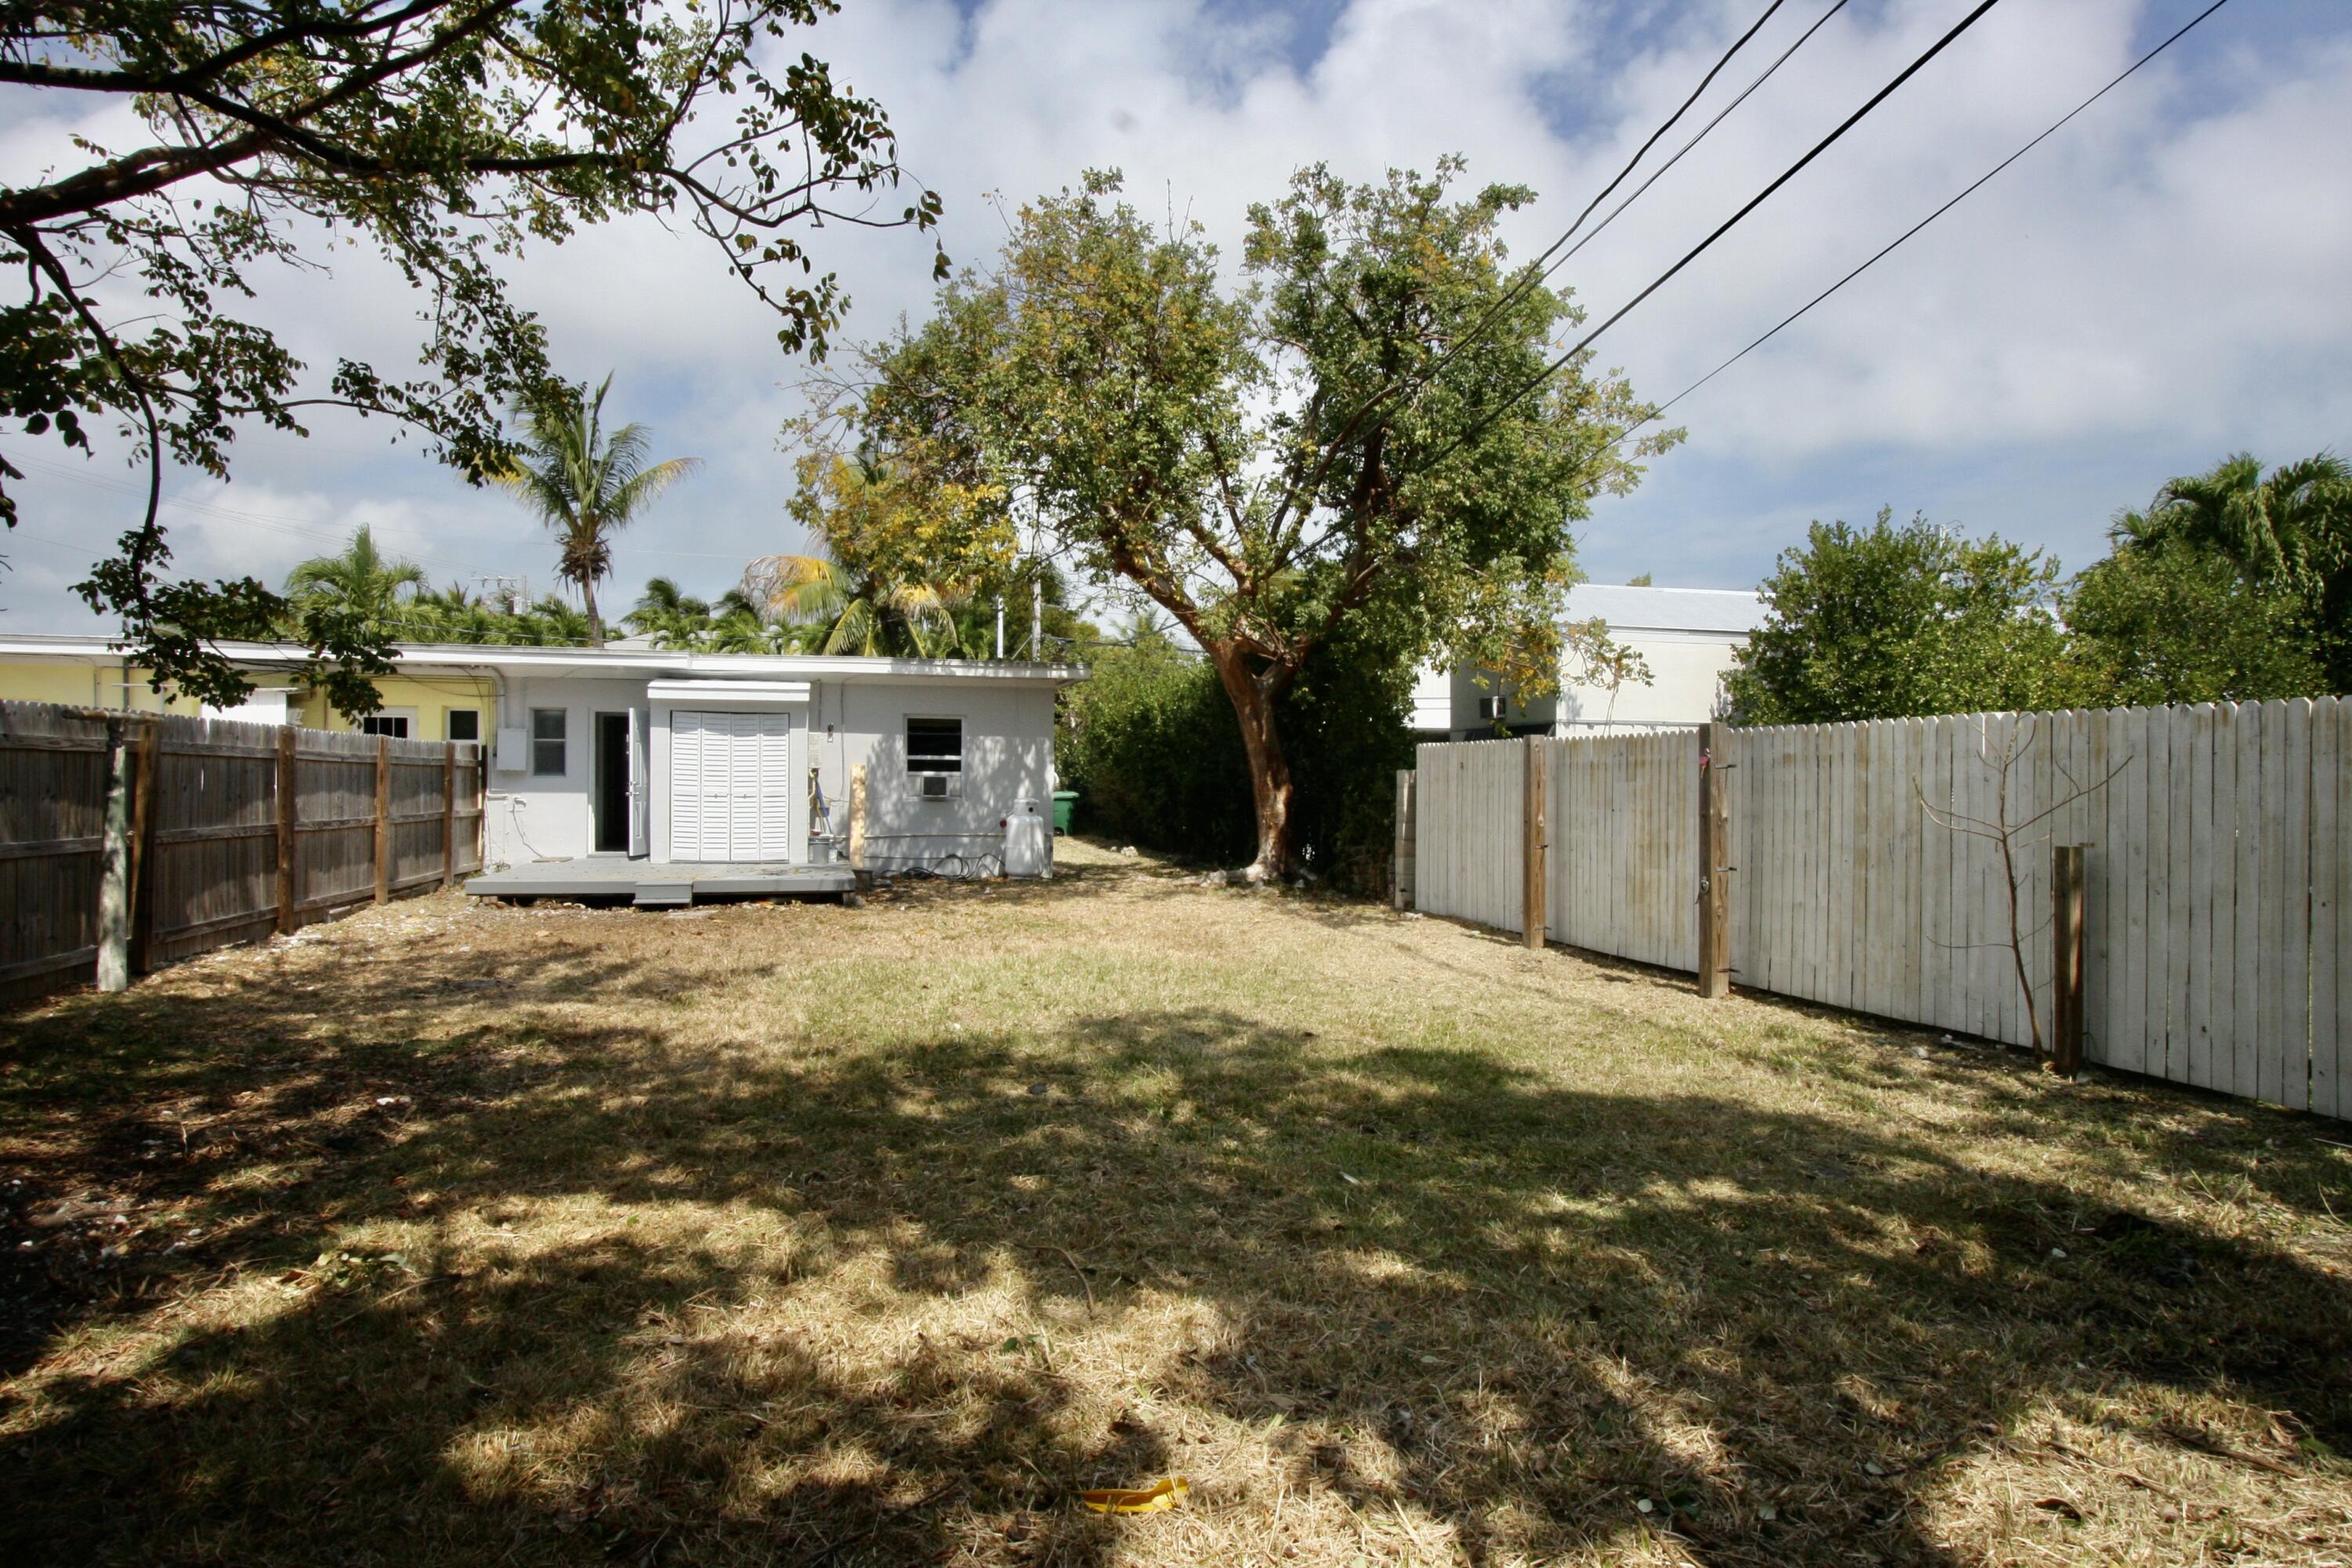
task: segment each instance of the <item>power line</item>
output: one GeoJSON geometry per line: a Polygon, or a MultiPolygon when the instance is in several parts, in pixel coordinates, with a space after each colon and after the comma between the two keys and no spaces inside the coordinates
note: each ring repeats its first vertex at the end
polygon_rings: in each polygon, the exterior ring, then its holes
{"type": "MultiPolygon", "coordinates": [[[[165,496],[163,504],[284,532],[307,535],[340,543],[348,542],[349,533],[337,531],[336,525],[315,519],[299,519],[255,512],[179,496],[165,496]]],[[[15,459],[56,479],[122,493],[143,495],[147,487],[111,480],[37,458],[25,456],[15,459]]],[[[745,557],[732,553],[617,543],[613,548],[616,553],[635,553],[740,562],[745,557]]],[[[376,522],[366,525],[375,531],[427,539],[435,537],[425,531],[396,524],[376,522]]],[[[470,572],[475,568],[444,558],[418,556],[419,562],[470,572]]]]}
{"type": "Polygon", "coordinates": [[[1567,262],[1606,228],[1760,87],[1823,26],[1842,11],[1850,0],[1836,0],[1833,5],[1738,95],[1580,239],[1546,271],[1545,277],[1567,262]]]}
{"type": "MultiPolygon", "coordinates": [[[[1568,243],[1587,218],[1624,182],[1663,136],[1679,121],[1743,47],[1778,11],[1785,0],[1773,0],[1743,34],[1739,35],[1673,113],[1653,132],[1622,170],[1601,189],[1555,241],[1530,264],[1541,268],[1568,243]]],[[[1504,308],[1512,297],[1507,293],[1494,309],[1504,308]]],[[[1548,268],[1536,278],[1549,275],[1548,268]]]]}
{"type": "Polygon", "coordinates": [[[1694,261],[1839,140],[1999,4],[2000,0],[1979,0],[1979,4],[1903,70],[1782,173],[1617,310],[1501,400],[1488,414],[1421,465],[1424,468],[1434,466],[1484,433],[1515,404],[1575,360],[1599,338],[1694,261]]]}
{"type": "MultiPolygon", "coordinates": [[[[1486,310],[1426,366],[1386,380],[1339,427],[1344,432],[1397,392],[1429,383],[1514,303],[1547,279],[1567,258],[1552,261],[1591,215],[1630,176],[1654,145],[1675,126],[1737,55],[1786,1],[1771,0],[1764,11],[1730,45],[1675,110],[1657,126],[1626,163],[1572,221],[1486,310]]],[[[1667,163],[1667,169],[1736,108],[1822,25],[1818,22],[1667,163]]],[[[1612,218],[1656,180],[1654,175],[1609,216],[1612,218]]],[[[1848,2],[1837,0],[1822,22],[1848,2]]]]}
{"type": "Polygon", "coordinates": [[[1780,321],[1656,408],[1655,412],[1617,438],[1622,441],[1654,421],[1817,307],[1990,181],[2088,109],[2222,7],[2230,0],[2214,0],[2204,9],[2053,123],[1780,321]]]}
{"type": "MultiPolygon", "coordinates": [[[[238,510],[184,497],[164,496],[162,504],[245,523],[290,536],[307,536],[341,543],[348,542],[349,535],[332,531],[329,527],[238,510]]],[[[64,480],[120,493],[143,494],[146,487],[111,480],[36,458],[25,457],[16,459],[38,472],[64,480]]],[[[455,569],[470,570],[451,560],[426,556],[418,558],[421,563],[455,569]]],[[[389,529],[385,531],[414,531],[389,529]]]]}

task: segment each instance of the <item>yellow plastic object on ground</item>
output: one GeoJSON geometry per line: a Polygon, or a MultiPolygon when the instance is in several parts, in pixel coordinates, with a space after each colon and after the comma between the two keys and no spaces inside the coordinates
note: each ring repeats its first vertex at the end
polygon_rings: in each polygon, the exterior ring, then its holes
{"type": "Polygon", "coordinates": [[[1080,1494],[1080,1500],[1086,1507],[1098,1512],[1122,1514],[1148,1513],[1166,1510],[1180,1504],[1189,1493],[1189,1482],[1181,1477],[1171,1477],[1146,1489],[1103,1489],[1085,1491],[1080,1494]]]}

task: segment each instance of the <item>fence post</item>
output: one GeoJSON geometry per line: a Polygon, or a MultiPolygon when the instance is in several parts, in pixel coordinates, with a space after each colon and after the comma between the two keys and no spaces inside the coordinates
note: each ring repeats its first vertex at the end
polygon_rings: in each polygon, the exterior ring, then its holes
{"type": "Polygon", "coordinates": [[[121,992],[129,987],[128,938],[129,933],[131,810],[132,763],[126,733],[128,720],[109,718],[106,731],[106,791],[104,810],[96,964],[97,986],[100,992],[121,992]]]}
{"type": "Polygon", "coordinates": [[[1703,998],[1715,999],[1728,995],[1731,986],[1728,959],[1727,867],[1728,805],[1723,769],[1717,765],[1715,752],[1720,727],[1711,722],[1698,725],[1699,751],[1697,942],[1698,993],[1703,998]]]}
{"type": "Polygon", "coordinates": [[[299,927],[297,837],[299,788],[296,727],[281,726],[278,733],[277,864],[278,899],[277,932],[290,936],[299,927]]]}
{"type": "Polygon", "coordinates": [[[488,822],[488,783],[491,770],[489,750],[483,742],[476,742],[473,748],[474,797],[475,815],[473,831],[476,868],[488,870],[487,842],[488,822]]]}
{"type": "Polygon", "coordinates": [[[1391,908],[1402,912],[1413,905],[1416,849],[1415,770],[1404,769],[1396,772],[1395,836],[1392,858],[1391,908]]]}
{"type": "Polygon", "coordinates": [[[444,868],[442,888],[446,890],[456,885],[457,849],[455,840],[456,742],[445,741],[443,780],[443,815],[442,832],[444,850],[444,868]]]}
{"type": "Polygon", "coordinates": [[[867,784],[867,765],[860,763],[853,766],[850,773],[848,790],[847,856],[850,867],[863,887],[867,871],[866,846],[866,816],[867,784]]]}
{"type": "Polygon", "coordinates": [[[2084,848],[2077,844],[2053,846],[2052,878],[2053,951],[2051,1057],[2051,1068],[2061,1077],[2073,1079],[2081,1069],[2084,1004],[2084,848]]]}
{"type": "Polygon", "coordinates": [[[1530,735],[1524,740],[1523,842],[1524,860],[1522,910],[1523,942],[1528,948],[1540,950],[1545,946],[1547,912],[1546,879],[1548,850],[1546,737],[1530,735]]]}
{"type": "Polygon", "coordinates": [[[150,952],[154,923],[153,906],[154,846],[159,813],[154,800],[161,743],[161,718],[142,721],[134,773],[130,844],[128,966],[132,974],[146,973],[151,966],[150,952]]]}
{"type": "Polygon", "coordinates": [[[374,902],[380,905],[389,901],[392,837],[390,816],[391,790],[391,737],[379,734],[376,762],[374,809],[374,902]]]}

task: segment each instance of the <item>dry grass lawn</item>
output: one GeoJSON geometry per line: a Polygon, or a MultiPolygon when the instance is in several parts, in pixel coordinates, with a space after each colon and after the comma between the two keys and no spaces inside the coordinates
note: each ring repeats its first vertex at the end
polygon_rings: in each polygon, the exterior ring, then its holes
{"type": "Polygon", "coordinates": [[[1048,886],[904,888],[868,903],[656,913],[417,901],[0,1020],[0,1551],[9,1563],[2347,1563],[2352,1543],[2352,1129],[2139,1082],[2048,1083],[2011,1056],[1755,997],[1702,1005],[1684,979],[1338,900],[1196,888],[1160,866],[1071,847],[1074,872],[1048,886]],[[1190,1478],[1177,1510],[1108,1520],[1076,1507],[1077,1490],[1190,1478]]]}

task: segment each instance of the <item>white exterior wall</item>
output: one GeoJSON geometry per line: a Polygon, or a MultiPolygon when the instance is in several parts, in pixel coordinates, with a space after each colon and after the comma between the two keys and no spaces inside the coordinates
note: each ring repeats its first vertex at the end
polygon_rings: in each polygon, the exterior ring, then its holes
{"type": "MultiPolygon", "coordinates": [[[[846,836],[849,770],[862,762],[867,768],[866,837],[868,868],[884,871],[929,863],[946,854],[1001,854],[1003,820],[1017,798],[1048,801],[1056,785],[1053,763],[1054,689],[996,684],[982,682],[820,682],[809,737],[814,763],[836,833],[846,836]],[[965,730],[962,795],[950,800],[922,800],[906,771],[905,727],[908,717],[961,718],[965,730]]],[[[813,858],[828,858],[822,846],[814,847],[813,858]]]]}
{"type": "Polygon", "coordinates": [[[1453,676],[1454,735],[1457,738],[1485,738],[1494,733],[1492,721],[1478,719],[1478,700],[1501,693],[1507,697],[1506,725],[1517,730],[1537,726],[1563,736],[1598,729],[1633,731],[1691,726],[1717,718],[1723,700],[1723,683],[1746,637],[1721,633],[1612,628],[1610,636],[1642,656],[1652,673],[1651,684],[1628,681],[1612,695],[1605,686],[1567,684],[1555,695],[1522,703],[1503,689],[1490,671],[1457,669],[1453,676]]]}
{"type": "MultiPolygon", "coordinates": [[[[1454,703],[1454,680],[1445,668],[1432,664],[1416,668],[1412,697],[1412,705],[1408,727],[1415,731],[1443,734],[1452,731],[1454,712],[1462,710],[1454,703]]],[[[1475,713],[1475,705],[1466,711],[1475,713]]]]}
{"type": "Polygon", "coordinates": [[[283,688],[257,687],[243,703],[227,709],[215,709],[206,704],[202,710],[203,716],[225,721],[272,725],[283,725],[289,722],[289,689],[283,688]]]}
{"type": "Polygon", "coordinates": [[[813,701],[793,702],[698,694],[695,697],[652,700],[647,783],[650,797],[649,856],[659,862],[672,859],[672,719],[677,712],[754,712],[784,714],[790,721],[788,775],[795,784],[791,792],[787,842],[791,847],[790,864],[808,862],[809,800],[804,782],[809,763],[809,724],[813,701]]]}
{"type": "MultiPolygon", "coordinates": [[[[653,860],[671,859],[671,717],[677,711],[779,711],[792,717],[791,773],[800,782],[814,766],[837,839],[846,840],[849,771],[859,763],[867,766],[866,838],[870,868],[886,871],[929,864],[950,853],[973,857],[1002,852],[1001,822],[1017,798],[1048,801],[1056,784],[1052,759],[1056,693],[1050,685],[1016,685],[976,679],[831,680],[812,681],[805,703],[730,698],[722,693],[649,700],[646,679],[517,675],[509,678],[497,725],[523,730],[526,770],[532,709],[561,708],[567,713],[566,770],[561,777],[491,771],[485,828],[489,863],[515,866],[593,853],[593,718],[599,712],[648,711],[649,846],[653,860]],[[909,716],[962,719],[965,753],[961,795],[943,802],[919,799],[906,770],[905,725],[909,716]]],[[[789,841],[802,851],[794,858],[826,864],[845,855],[845,843],[824,841],[804,786],[793,790],[789,841]]]]}
{"type": "Polygon", "coordinates": [[[568,675],[541,676],[509,675],[495,725],[524,731],[523,772],[502,772],[495,752],[496,730],[484,740],[492,752],[485,819],[487,863],[523,866],[541,859],[585,857],[593,847],[593,715],[646,707],[646,679],[637,677],[589,679],[568,675]],[[566,767],[562,776],[535,776],[530,773],[531,710],[559,708],[566,712],[566,767]]]}
{"type": "Polygon", "coordinates": [[[1644,729],[1694,725],[1717,718],[1724,700],[1724,681],[1746,637],[1709,632],[1645,630],[1612,633],[1612,637],[1639,653],[1650,668],[1652,683],[1627,682],[1615,692],[1613,707],[1607,689],[1585,685],[1565,687],[1554,705],[1563,733],[1591,727],[1644,729]]]}
{"type": "Polygon", "coordinates": [[[1501,694],[1507,701],[1502,725],[1512,733],[1546,732],[1564,736],[1606,730],[1636,731],[1692,726],[1716,719],[1725,705],[1724,681],[1750,633],[1766,616],[1760,598],[1753,593],[1715,590],[1581,584],[1570,590],[1567,611],[1571,621],[1600,620],[1612,640],[1642,657],[1651,675],[1649,682],[1627,681],[1612,694],[1605,686],[1565,682],[1556,695],[1521,703],[1489,671],[1456,668],[1451,676],[1451,736],[1458,741],[1493,738],[1496,721],[1479,718],[1481,701],[1501,694]]]}

